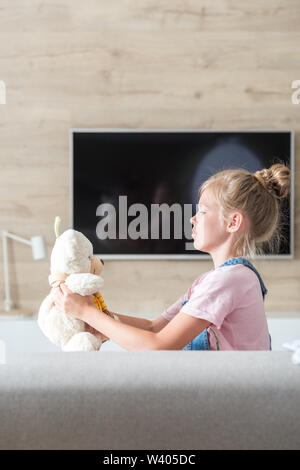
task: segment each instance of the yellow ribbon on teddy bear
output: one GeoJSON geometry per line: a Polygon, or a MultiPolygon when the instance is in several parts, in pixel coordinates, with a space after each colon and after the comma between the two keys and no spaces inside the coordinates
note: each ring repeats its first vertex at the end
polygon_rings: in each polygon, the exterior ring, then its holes
{"type": "Polygon", "coordinates": [[[102,295],[100,294],[94,294],[93,296],[93,300],[96,307],[101,311],[105,311],[107,308],[107,307],[104,300],[102,295]]]}

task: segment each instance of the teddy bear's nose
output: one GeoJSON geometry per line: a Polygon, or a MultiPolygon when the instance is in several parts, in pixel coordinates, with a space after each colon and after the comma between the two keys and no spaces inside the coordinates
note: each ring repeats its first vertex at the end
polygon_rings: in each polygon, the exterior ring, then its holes
{"type": "Polygon", "coordinates": [[[104,262],[101,258],[100,260],[104,266],[104,262]]]}

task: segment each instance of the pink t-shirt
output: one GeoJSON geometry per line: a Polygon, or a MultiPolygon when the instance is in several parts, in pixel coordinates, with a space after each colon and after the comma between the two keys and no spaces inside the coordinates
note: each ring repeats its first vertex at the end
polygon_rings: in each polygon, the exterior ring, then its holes
{"type": "Polygon", "coordinates": [[[184,295],[162,313],[163,317],[169,321],[178,313],[182,312],[200,319],[204,319],[212,323],[208,328],[208,337],[211,349],[216,350],[218,341],[220,350],[270,350],[270,344],[268,327],[264,309],[263,297],[258,276],[249,268],[242,264],[236,264],[219,267],[200,275],[184,295]],[[181,305],[185,300],[189,301],[182,307],[181,305]]]}

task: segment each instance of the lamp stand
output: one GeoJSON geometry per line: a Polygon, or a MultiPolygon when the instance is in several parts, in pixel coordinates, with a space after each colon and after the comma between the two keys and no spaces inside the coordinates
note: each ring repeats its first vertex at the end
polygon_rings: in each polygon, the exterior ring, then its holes
{"type": "MultiPolygon", "coordinates": [[[[32,247],[33,257],[36,261],[38,259],[42,259],[46,257],[46,250],[45,243],[43,237],[39,236],[32,237],[31,240],[28,240],[13,234],[6,231],[2,231],[3,260],[4,272],[4,287],[5,293],[4,308],[5,312],[10,312],[11,314],[14,304],[11,298],[9,269],[8,250],[7,242],[8,238],[15,240],[32,247]]],[[[23,314],[19,316],[23,318],[23,314]]]]}

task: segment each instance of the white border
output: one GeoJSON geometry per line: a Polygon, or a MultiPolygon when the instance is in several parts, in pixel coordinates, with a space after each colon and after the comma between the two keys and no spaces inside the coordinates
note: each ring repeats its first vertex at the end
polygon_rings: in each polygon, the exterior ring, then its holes
{"type": "MultiPolygon", "coordinates": [[[[255,259],[294,259],[294,171],[294,146],[295,134],[294,130],[259,129],[246,130],[242,129],[233,130],[207,129],[154,129],[118,128],[70,128],[69,135],[69,166],[70,170],[69,175],[69,200],[70,206],[69,211],[70,225],[73,229],[73,141],[73,134],[77,132],[85,133],[116,132],[132,132],[141,133],[145,132],[149,133],[153,132],[157,133],[159,132],[163,133],[172,132],[177,133],[181,132],[186,133],[190,132],[205,133],[216,132],[229,133],[257,133],[261,132],[278,133],[290,133],[291,137],[290,162],[291,177],[290,196],[290,255],[263,255],[255,256],[255,259]]],[[[211,255],[174,255],[170,254],[166,255],[129,255],[95,254],[103,259],[122,260],[144,260],[148,259],[153,260],[159,259],[178,260],[211,260],[211,255]]]]}

